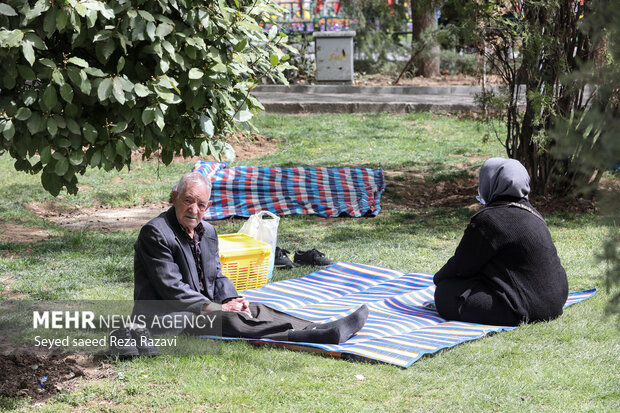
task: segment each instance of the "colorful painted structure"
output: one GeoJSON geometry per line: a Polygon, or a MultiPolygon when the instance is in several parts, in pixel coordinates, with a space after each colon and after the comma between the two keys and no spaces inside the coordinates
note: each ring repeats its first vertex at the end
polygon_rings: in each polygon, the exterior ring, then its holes
{"type": "Polygon", "coordinates": [[[355,24],[355,20],[345,15],[340,0],[276,0],[285,10],[282,16],[278,16],[275,21],[284,31],[302,33],[311,33],[315,31],[333,31],[346,30],[355,24]]]}

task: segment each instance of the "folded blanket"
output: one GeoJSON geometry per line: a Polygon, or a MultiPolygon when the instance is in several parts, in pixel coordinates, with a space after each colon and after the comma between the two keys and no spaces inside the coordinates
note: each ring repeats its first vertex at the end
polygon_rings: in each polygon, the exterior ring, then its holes
{"type": "MultiPolygon", "coordinates": [[[[375,360],[407,368],[424,355],[468,341],[477,339],[491,333],[515,329],[516,327],[486,325],[446,320],[440,317],[436,311],[424,305],[434,301],[434,286],[431,273],[406,273],[389,269],[345,262],[338,263],[300,278],[268,284],[260,288],[246,290],[241,293],[251,301],[259,302],[296,316],[316,322],[333,320],[348,314],[364,303],[369,307],[369,317],[364,328],[345,343],[338,345],[280,342],[266,339],[249,341],[256,343],[271,343],[308,351],[321,351],[335,356],[375,360]]],[[[569,294],[565,307],[584,300],[595,294],[596,289],[569,294]]]]}
{"type": "Polygon", "coordinates": [[[351,217],[376,216],[380,211],[380,200],[385,187],[383,171],[378,169],[352,167],[344,168],[300,167],[291,168],[239,166],[228,168],[226,163],[198,161],[193,170],[202,173],[211,179],[213,186],[211,198],[213,204],[206,213],[204,218],[210,220],[226,218],[232,216],[247,217],[264,209],[278,215],[294,215],[307,214],[328,217],[347,216],[351,217]]]}

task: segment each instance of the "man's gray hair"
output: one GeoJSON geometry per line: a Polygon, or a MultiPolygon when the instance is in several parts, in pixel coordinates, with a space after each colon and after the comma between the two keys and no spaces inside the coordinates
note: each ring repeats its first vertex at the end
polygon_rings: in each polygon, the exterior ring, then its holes
{"type": "Polygon", "coordinates": [[[186,185],[190,182],[195,183],[199,183],[205,185],[211,193],[212,186],[211,181],[204,175],[198,172],[190,172],[183,175],[179,181],[177,185],[177,194],[183,196],[186,185]]]}

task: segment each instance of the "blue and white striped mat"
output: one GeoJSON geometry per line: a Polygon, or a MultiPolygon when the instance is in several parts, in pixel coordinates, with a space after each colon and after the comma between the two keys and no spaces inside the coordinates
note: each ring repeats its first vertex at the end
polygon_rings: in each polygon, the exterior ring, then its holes
{"type": "MultiPolygon", "coordinates": [[[[495,326],[445,320],[435,311],[424,307],[425,303],[434,301],[434,286],[431,274],[419,273],[406,273],[389,269],[345,262],[338,263],[300,278],[272,283],[256,289],[245,290],[241,294],[251,301],[259,302],[290,314],[316,322],[330,321],[349,314],[364,303],[369,307],[369,316],[364,328],[345,343],[338,345],[280,342],[266,339],[249,341],[256,343],[273,343],[309,351],[318,351],[342,357],[370,359],[407,368],[424,355],[467,341],[480,338],[490,333],[511,330],[517,327],[495,326]]],[[[591,297],[596,290],[592,289],[570,294],[565,307],[591,297]]]]}

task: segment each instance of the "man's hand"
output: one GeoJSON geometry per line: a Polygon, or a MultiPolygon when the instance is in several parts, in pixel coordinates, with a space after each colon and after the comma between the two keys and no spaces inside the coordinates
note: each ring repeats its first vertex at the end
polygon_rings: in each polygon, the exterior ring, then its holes
{"type": "Polygon", "coordinates": [[[247,314],[251,319],[252,317],[249,306],[249,302],[243,297],[238,297],[233,299],[222,304],[222,311],[241,312],[247,314]]]}

